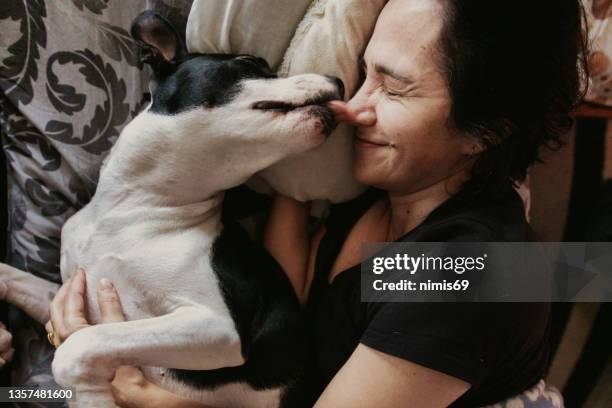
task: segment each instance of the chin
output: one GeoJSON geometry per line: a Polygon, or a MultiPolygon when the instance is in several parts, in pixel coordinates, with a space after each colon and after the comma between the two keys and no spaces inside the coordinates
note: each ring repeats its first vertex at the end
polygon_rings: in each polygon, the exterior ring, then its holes
{"type": "Polygon", "coordinates": [[[384,175],[374,169],[364,166],[360,166],[356,162],[353,168],[353,175],[356,181],[360,183],[365,185],[379,188],[383,184],[386,178],[384,175]]]}

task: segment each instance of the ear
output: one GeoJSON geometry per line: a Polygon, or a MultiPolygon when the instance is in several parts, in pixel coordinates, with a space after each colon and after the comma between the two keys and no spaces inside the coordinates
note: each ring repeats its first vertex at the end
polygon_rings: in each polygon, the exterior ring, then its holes
{"type": "Polygon", "coordinates": [[[463,152],[465,156],[474,157],[480,155],[485,149],[484,145],[479,141],[472,137],[468,137],[465,144],[463,146],[463,152]]]}
{"type": "Polygon", "coordinates": [[[141,48],[141,61],[151,64],[155,68],[168,64],[174,64],[187,55],[187,50],[176,30],[169,21],[160,15],[150,10],[142,13],[134,20],[131,29],[131,34],[135,41],[141,48]]]}

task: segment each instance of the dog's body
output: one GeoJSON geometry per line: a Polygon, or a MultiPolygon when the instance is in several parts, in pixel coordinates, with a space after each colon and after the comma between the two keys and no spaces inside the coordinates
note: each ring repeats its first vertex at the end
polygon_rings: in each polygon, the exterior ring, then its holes
{"type": "MultiPolygon", "coordinates": [[[[60,385],[76,387],[79,407],[114,407],[108,384],[115,370],[122,365],[142,366],[148,379],[164,388],[215,407],[276,407],[289,404],[287,390],[299,380],[304,354],[299,305],[291,284],[279,266],[266,252],[249,242],[245,232],[235,225],[221,225],[221,207],[223,191],[240,184],[260,170],[283,159],[319,146],[333,126],[332,114],[323,103],[341,96],[341,85],[327,77],[312,75],[280,79],[271,74],[264,61],[250,56],[185,56],[176,62],[182,51],[175,35],[174,49],[167,35],[174,33],[160,17],[147,12],[136,22],[136,38],[150,47],[159,59],[154,66],[159,80],[151,105],[125,128],[101,169],[98,188],[91,202],[67,221],[62,230],[61,273],[64,281],[79,267],[86,269],[89,322],[101,322],[94,290],[102,276],[111,280],[119,292],[128,322],[95,325],[74,333],[58,348],[53,363],[54,376],[60,385]]],[[[58,287],[4,265],[0,266],[0,294],[42,322],[47,320],[45,307],[58,287]]]]}

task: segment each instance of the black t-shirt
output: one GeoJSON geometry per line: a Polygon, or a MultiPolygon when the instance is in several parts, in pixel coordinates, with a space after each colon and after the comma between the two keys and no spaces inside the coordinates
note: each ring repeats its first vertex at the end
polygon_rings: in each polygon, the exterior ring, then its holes
{"type": "MultiPolygon", "coordinates": [[[[550,305],[545,303],[361,303],[360,265],[342,271],[329,285],[328,275],[346,237],[357,220],[384,193],[371,188],[360,197],[350,202],[333,206],[317,254],[314,278],[308,302],[313,345],[313,368],[320,393],[348,359],[359,343],[463,380],[471,384],[470,390],[450,407],[476,407],[495,403],[522,392],[534,385],[544,376],[549,360],[548,334],[549,330],[550,305]]],[[[501,194],[476,193],[469,188],[452,197],[437,208],[417,227],[398,240],[404,242],[508,242],[529,240],[529,227],[525,220],[522,200],[509,184],[501,194]]]]}

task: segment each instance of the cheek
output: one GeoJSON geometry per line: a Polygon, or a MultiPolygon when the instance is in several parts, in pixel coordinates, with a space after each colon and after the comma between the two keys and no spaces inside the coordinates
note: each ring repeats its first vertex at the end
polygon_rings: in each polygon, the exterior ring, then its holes
{"type": "Polygon", "coordinates": [[[377,112],[378,116],[378,121],[377,125],[382,133],[386,134],[396,145],[401,146],[402,150],[417,151],[426,151],[430,149],[445,150],[450,142],[451,146],[457,140],[451,136],[450,131],[446,125],[448,121],[449,113],[448,103],[442,98],[422,98],[414,97],[402,103],[395,102],[381,103],[377,112]]]}
{"type": "Polygon", "coordinates": [[[395,149],[355,149],[355,176],[363,182],[370,184],[376,182],[409,185],[417,185],[430,179],[436,179],[452,172],[461,156],[461,141],[457,135],[452,134],[446,126],[449,110],[446,98],[413,98],[402,103],[386,99],[382,95],[376,105],[377,124],[372,128],[364,129],[365,133],[371,134],[396,145],[395,149]]]}
{"type": "Polygon", "coordinates": [[[415,147],[414,144],[424,143],[428,144],[433,134],[439,133],[441,124],[445,119],[444,112],[435,110],[435,106],[428,100],[424,98],[414,98],[403,103],[389,100],[382,100],[377,104],[376,111],[377,117],[376,132],[384,135],[388,140],[397,145],[405,145],[415,147]]]}
{"type": "Polygon", "coordinates": [[[461,136],[452,134],[446,125],[447,119],[447,114],[445,110],[422,104],[414,107],[406,106],[402,109],[392,106],[384,106],[378,114],[377,132],[386,136],[397,147],[386,152],[384,161],[377,165],[386,165],[390,177],[398,181],[402,180],[410,184],[423,180],[442,177],[453,172],[458,162],[462,159],[461,136]]]}

